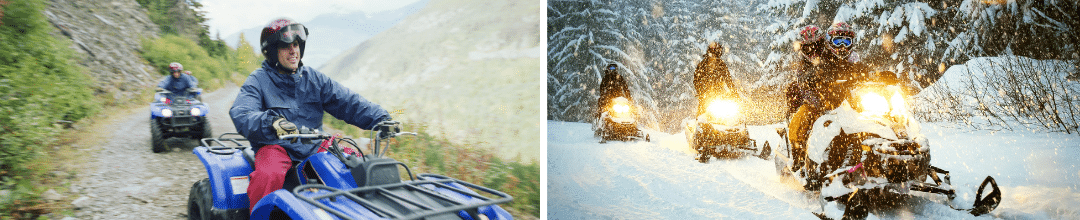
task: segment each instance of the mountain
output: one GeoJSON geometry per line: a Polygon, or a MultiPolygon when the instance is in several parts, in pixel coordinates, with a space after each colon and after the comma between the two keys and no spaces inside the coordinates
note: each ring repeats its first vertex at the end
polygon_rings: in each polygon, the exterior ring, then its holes
{"type": "MultiPolygon", "coordinates": [[[[427,0],[422,0],[398,9],[371,14],[367,14],[362,11],[358,11],[346,14],[322,14],[309,21],[299,21],[307,27],[310,33],[303,60],[306,66],[319,67],[329,59],[347,49],[353,47],[375,35],[395,25],[407,16],[417,12],[427,4],[427,0]]],[[[246,41],[252,44],[257,53],[259,53],[259,35],[264,23],[260,23],[236,33],[229,34],[225,39],[228,45],[235,48],[238,43],[240,34],[243,33],[246,41]]]]}
{"type": "Polygon", "coordinates": [[[539,2],[464,0],[432,0],[420,11],[410,16],[397,25],[331,59],[319,69],[363,96],[389,110],[400,113],[392,115],[395,119],[423,124],[429,132],[442,135],[455,143],[472,144],[495,149],[506,159],[521,155],[521,160],[539,159],[542,154],[544,70],[546,40],[543,36],[545,16],[542,12],[545,5],[539,2]]]}

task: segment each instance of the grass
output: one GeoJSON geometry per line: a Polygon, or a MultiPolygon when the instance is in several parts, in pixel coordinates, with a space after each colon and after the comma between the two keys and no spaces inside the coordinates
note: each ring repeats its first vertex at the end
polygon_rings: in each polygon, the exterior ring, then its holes
{"type": "MultiPolygon", "coordinates": [[[[402,130],[417,132],[417,137],[408,136],[396,138],[387,152],[387,156],[407,164],[414,173],[431,173],[443,175],[480,185],[506,193],[514,197],[513,201],[506,205],[501,205],[516,217],[540,217],[540,166],[538,161],[520,162],[521,158],[500,158],[493,150],[479,147],[477,143],[455,144],[444,138],[429,135],[424,125],[406,123],[402,130]]],[[[370,133],[336,119],[329,115],[324,115],[325,126],[341,131],[344,135],[354,137],[371,137],[370,133]]]]}

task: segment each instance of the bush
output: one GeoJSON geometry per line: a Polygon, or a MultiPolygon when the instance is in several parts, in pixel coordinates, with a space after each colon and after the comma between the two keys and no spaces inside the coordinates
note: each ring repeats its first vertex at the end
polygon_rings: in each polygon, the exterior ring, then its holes
{"type": "Polygon", "coordinates": [[[38,203],[36,193],[41,190],[34,183],[43,169],[27,165],[45,153],[44,147],[55,143],[55,137],[61,129],[60,122],[79,120],[95,113],[98,103],[90,88],[91,78],[73,63],[70,42],[49,35],[51,29],[42,12],[46,4],[41,0],[8,1],[2,6],[3,16],[0,21],[0,88],[0,189],[10,193],[0,196],[0,218],[14,217],[19,218],[29,216],[24,212],[32,212],[25,208],[38,203]]]}
{"type": "MultiPolygon", "coordinates": [[[[503,205],[536,217],[540,217],[540,170],[537,160],[526,163],[512,160],[508,161],[498,157],[489,149],[472,147],[478,144],[454,144],[445,139],[429,135],[425,126],[413,124],[406,124],[403,129],[409,131],[415,131],[419,135],[415,137],[409,136],[395,139],[393,144],[386,155],[407,164],[414,173],[433,173],[447,176],[483,186],[504,192],[514,197],[514,201],[508,204],[503,205]]],[[[355,137],[370,137],[370,131],[363,132],[358,128],[336,119],[327,114],[324,118],[325,126],[343,131],[345,135],[355,137]]]]}
{"type": "Polygon", "coordinates": [[[1050,131],[1080,134],[1080,85],[1067,79],[1070,73],[1076,72],[1077,67],[1069,63],[1076,61],[1040,60],[1015,56],[974,58],[963,65],[951,67],[940,80],[916,97],[919,104],[913,109],[913,113],[922,121],[939,121],[960,122],[975,128],[1006,129],[1028,128],[1050,131]]]}
{"type": "Polygon", "coordinates": [[[234,64],[228,62],[231,60],[212,57],[201,47],[194,41],[174,35],[166,35],[156,39],[145,39],[142,44],[143,45],[142,56],[154,66],[158,69],[160,74],[164,75],[168,75],[168,65],[173,62],[177,62],[183,65],[184,70],[191,71],[193,76],[199,79],[199,87],[209,90],[220,88],[221,84],[210,79],[228,79],[235,69],[234,64]]]}

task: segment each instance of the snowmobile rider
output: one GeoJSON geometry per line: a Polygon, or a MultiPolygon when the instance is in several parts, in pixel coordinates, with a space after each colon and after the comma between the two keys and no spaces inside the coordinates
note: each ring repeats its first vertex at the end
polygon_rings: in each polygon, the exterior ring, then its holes
{"type": "MultiPolygon", "coordinates": [[[[871,69],[858,61],[858,55],[852,52],[856,41],[854,32],[849,25],[843,22],[838,22],[829,29],[823,38],[824,48],[816,47],[820,37],[816,37],[812,32],[817,27],[811,27],[810,33],[803,36],[803,45],[810,45],[801,48],[805,58],[800,63],[800,67],[796,70],[797,76],[797,90],[799,104],[789,123],[788,135],[795,155],[805,154],[806,142],[811,128],[816,120],[827,111],[835,108],[842,102],[843,88],[834,88],[832,82],[842,79],[854,79],[861,74],[868,73],[871,69]]],[[[800,157],[796,156],[796,167],[798,167],[800,157]]]]}
{"type": "Polygon", "coordinates": [[[600,95],[598,101],[597,118],[599,118],[605,110],[605,108],[609,107],[611,103],[610,102],[617,97],[622,97],[632,101],[627,83],[624,77],[623,77],[617,72],[618,66],[615,64],[609,64],[604,71],[604,74],[601,80],[600,87],[600,95]]]}
{"type": "MultiPolygon", "coordinates": [[[[843,88],[834,87],[833,82],[844,79],[850,80],[870,71],[870,68],[859,62],[859,55],[852,52],[855,45],[855,31],[846,23],[840,22],[828,28],[824,38],[816,37],[813,32],[816,27],[811,27],[807,35],[801,35],[805,46],[800,47],[806,58],[800,61],[800,67],[796,70],[797,92],[800,102],[788,125],[787,136],[792,142],[793,152],[800,155],[805,153],[807,139],[814,121],[827,111],[836,108],[842,100],[843,88]],[[823,41],[824,47],[818,47],[818,41],[823,41]]],[[[796,156],[796,165],[799,165],[799,156],[796,156]]]]}
{"type": "Polygon", "coordinates": [[[805,76],[816,63],[821,63],[821,55],[826,52],[826,48],[824,40],[824,35],[819,27],[815,25],[806,25],[798,32],[799,40],[796,44],[796,57],[797,61],[794,65],[795,78],[787,88],[785,92],[789,107],[786,113],[786,118],[790,118],[796,111],[802,103],[802,94],[803,89],[799,88],[800,84],[800,79],[805,79],[805,76]]]}
{"type": "Polygon", "coordinates": [[[168,65],[170,73],[170,77],[167,77],[159,83],[159,87],[170,92],[175,95],[182,96],[188,96],[188,88],[197,88],[198,82],[194,76],[186,74],[182,74],[183,70],[183,66],[179,63],[173,62],[168,65]]]}
{"type": "Polygon", "coordinates": [[[696,115],[704,114],[707,111],[705,103],[709,99],[722,95],[731,95],[738,94],[732,77],[729,72],[725,62],[720,58],[724,50],[723,46],[716,42],[710,42],[702,61],[698,65],[695,71],[693,79],[693,84],[698,102],[698,110],[696,115]]]}
{"type": "MultiPolygon", "coordinates": [[[[322,150],[318,148],[319,143],[307,144],[278,139],[278,135],[297,134],[300,127],[321,129],[324,111],[337,118],[363,129],[372,130],[378,123],[392,119],[387,111],[318,71],[302,64],[308,30],[303,25],[288,18],[280,18],[272,21],[261,30],[260,43],[265,60],[260,68],[250,74],[243,85],[229,112],[237,131],[249,140],[255,152],[254,170],[250,175],[250,181],[247,192],[251,208],[264,196],[283,187],[287,171],[292,165],[322,150]]],[[[378,132],[379,137],[387,137],[387,132],[378,132]]]]}

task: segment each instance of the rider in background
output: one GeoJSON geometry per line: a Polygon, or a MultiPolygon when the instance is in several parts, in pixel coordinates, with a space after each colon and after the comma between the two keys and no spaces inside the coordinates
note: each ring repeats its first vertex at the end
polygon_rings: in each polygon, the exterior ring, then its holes
{"type": "MultiPolygon", "coordinates": [[[[318,129],[322,127],[324,112],[362,129],[371,130],[379,123],[391,119],[387,111],[318,71],[302,64],[308,29],[299,23],[287,18],[279,18],[268,23],[262,30],[260,38],[261,51],[265,59],[261,67],[250,74],[243,85],[229,112],[237,131],[249,140],[255,152],[255,164],[247,190],[250,206],[254,211],[254,205],[264,196],[283,187],[286,173],[292,165],[322,150],[318,148],[319,143],[306,144],[278,139],[279,135],[298,134],[298,128],[303,127],[318,129]]],[[[380,137],[387,137],[387,133],[379,132],[380,137]]]]}
{"type": "Polygon", "coordinates": [[[618,66],[615,64],[609,64],[606,68],[600,84],[600,95],[598,100],[597,119],[605,111],[604,108],[608,107],[613,99],[617,97],[623,97],[631,101],[630,92],[626,80],[618,72],[618,66]]]}
{"type": "Polygon", "coordinates": [[[170,77],[167,77],[159,83],[159,87],[168,91],[176,95],[188,96],[187,91],[190,88],[196,88],[198,84],[197,80],[194,76],[187,74],[183,74],[183,67],[180,63],[174,62],[169,64],[170,77]]]}
{"type": "Polygon", "coordinates": [[[720,58],[723,54],[724,50],[723,46],[716,42],[710,42],[705,54],[702,56],[702,60],[695,70],[693,81],[696,96],[695,98],[699,101],[697,115],[705,114],[707,105],[700,103],[707,101],[708,96],[714,96],[731,92],[737,93],[733,78],[730,74],[725,62],[720,58]]]}

